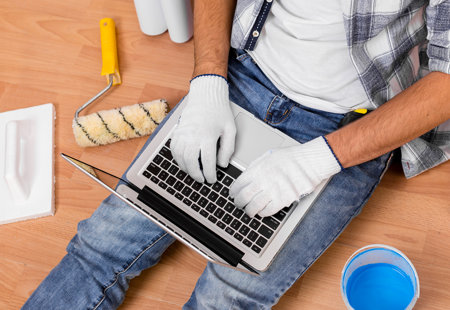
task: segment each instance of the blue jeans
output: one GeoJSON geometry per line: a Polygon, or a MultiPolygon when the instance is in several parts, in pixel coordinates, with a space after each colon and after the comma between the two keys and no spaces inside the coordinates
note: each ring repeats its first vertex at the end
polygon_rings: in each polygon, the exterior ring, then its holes
{"type": "MultiPolygon", "coordinates": [[[[143,270],[156,264],[165,250],[174,242],[173,238],[146,218],[113,196],[108,196],[90,218],[79,223],[77,235],[72,239],[67,248],[67,254],[40,285],[25,304],[23,309],[115,309],[123,302],[130,280],[143,270]]],[[[355,216],[359,213],[379,182],[389,162],[390,153],[374,160],[343,170],[331,180],[267,271],[258,276],[252,275],[211,263],[207,265],[184,309],[270,309],[289,288],[332,243],[355,216]]],[[[229,67],[230,98],[264,121],[291,136],[302,143],[335,130],[343,115],[320,111],[305,107],[286,98],[264,75],[246,52],[232,50],[230,54],[229,67]]]]}

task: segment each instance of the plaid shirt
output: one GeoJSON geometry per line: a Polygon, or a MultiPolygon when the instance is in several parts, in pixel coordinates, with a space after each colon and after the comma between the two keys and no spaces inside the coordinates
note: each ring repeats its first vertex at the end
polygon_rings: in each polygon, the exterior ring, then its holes
{"type": "MultiPolygon", "coordinates": [[[[431,71],[438,71],[450,74],[450,0],[340,0],[342,4],[345,29],[350,56],[365,90],[373,105],[377,107],[389,100],[431,71]]],[[[450,158],[450,120],[448,120],[431,131],[401,147],[403,169],[406,177],[410,178],[443,162],[450,158]]],[[[232,47],[240,49],[253,50],[274,0],[238,0],[233,23],[231,42],[232,47]]]]}

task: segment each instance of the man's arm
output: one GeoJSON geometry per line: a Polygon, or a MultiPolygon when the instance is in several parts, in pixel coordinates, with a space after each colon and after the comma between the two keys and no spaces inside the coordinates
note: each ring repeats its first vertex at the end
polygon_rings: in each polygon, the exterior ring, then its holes
{"type": "Polygon", "coordinates": [[[371,160],[396,148],[427,132],[450,118],[450,75],[439,72],[432,72],[366,116],[326,136],[331,147],[344,168],[356,165],[371,160]]]}
{"type": "MultiPolygon", "coordinates": [[[[433,72],[370,114],[326,136],[329,144],[344,167],[350,167],[377,157],[417,137],[450,118],[450,76],[444,73],[433,72]]],[[[245,207],[245,212],[251,216],[258,214],[263,217],[272,215],[299,198],[311,192],[324,180],[342,170],[323,137],[318,137],[301,145],[277,149],[268,152],[260,159],[251,164],[239,177],[230,188],[230,195],[234,198],[234,202],[237,207],[245,207]]]]}
{"type": "Polygon", "coordinates": [[[230,44],[231,29],[236,0],[196,0],[194,4],[194,49],[195,63],[193,77],[203,74],[217,74],[227,77],[228,56],[230,44]]]}
{"type": "Polygon", "coordinates": [[[185,97],[186,102],[177,126],[172,134],[171,151],[181,170],[185,171],[194,179],[199,182],[216,183],[216,165],[226,168],[234,151],[236,128],[229,100],[229,88],[226,80],[232,21],[235,5],[235,0],[196,0],[194,4],[194,39],[195,65],[188,95],[185,97]],[[217,144],[220,139],[220,146],[217,152],[217,144]],[[199,158],[201,162],[202,170],[200,167],[199,158]]]}

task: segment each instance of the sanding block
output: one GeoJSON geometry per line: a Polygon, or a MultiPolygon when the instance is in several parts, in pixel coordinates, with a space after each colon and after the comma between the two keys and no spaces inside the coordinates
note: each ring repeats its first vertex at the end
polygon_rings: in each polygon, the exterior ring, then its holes
{"type": "Polygon", "coordinates": [[[54,130],[55,110],[52,103],[6,112],[0,114],[0,193],[2,202],[0,204],[0,224],[4,224],[17,221],[40,217],[54,214],[54,130]]]}

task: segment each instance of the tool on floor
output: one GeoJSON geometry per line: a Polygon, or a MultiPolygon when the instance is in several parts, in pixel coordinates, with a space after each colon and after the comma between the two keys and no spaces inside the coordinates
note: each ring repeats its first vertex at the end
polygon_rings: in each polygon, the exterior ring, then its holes
{"type": "Polygon", "coordinates": [[[83,147],[103,145],[113,143],[119,141],[147,135],[151,134],[167,114],[168,106],[166,101],[162,99],[146,102],[109,110],[105,110],[84,116],[79,116],[79,113],[90,105],[111,89],[113,86],[122,84],[118,66],[118,62],[116,42],[115,25],[114,21],[110,18],[105,18],[100,21],[100,25],[102,56],[103,65],[101,74],[106,76],[108,85],[77,110],[72,125],[76,142],[83,147]]]}
{"type": "Polygon", "coordinates": [[[0,196],[2,200],[0,204],[0,224],[2,224],[54,214],[54,128],[55,110],[53,104],[46,104],[38,106],[0,113],[0,156],[0,196]]]}

